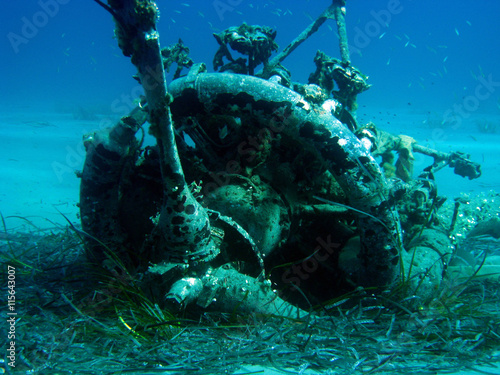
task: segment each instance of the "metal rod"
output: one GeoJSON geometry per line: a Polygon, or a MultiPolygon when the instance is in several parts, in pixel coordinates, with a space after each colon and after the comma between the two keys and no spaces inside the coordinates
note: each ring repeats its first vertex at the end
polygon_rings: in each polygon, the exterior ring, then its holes
{"type": "Polygon", "coordinates": [[[345,19],[346,11],[345,4],[346,6],[346,0],[333,0],[332,4],[334,16],[336,21],[338,31],[339,39],[340,52],[342,61],[345,65],[351,65],[350,56],[348,42],[345,19]]]}

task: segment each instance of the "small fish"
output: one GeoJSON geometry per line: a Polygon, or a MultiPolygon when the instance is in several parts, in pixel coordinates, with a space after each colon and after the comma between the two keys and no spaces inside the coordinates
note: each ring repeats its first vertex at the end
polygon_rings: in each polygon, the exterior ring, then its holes
{"type": "Polygon", "coordinates": [[[414,48],[418,48],[417,47],[415,44],[411,43],[410,46],[414,48]]]}
{"type": "Polygon", "coordinates": [[[398,39],[400,42],[402,39],[400,36],[396,35],[394,35],[396,39],[398,39]]]}
{"type": "Polygon", "coordinates": [[[446,66],[443,66],[444,73],[447,74],[448,72],[446,66]]]}
{"type": "Polygon", "coordinates": [[[61,36],[61,38],[64,38],[65,37],[65,33],[64,32],[61,36]]]}
{"type": "Polygon", "coordinates": [[[433,53],[437,54],[437,50],[436,50],[433,48],[427,45],[426,44],[426,49],[433,53]]]}
{"type": "Polygon", "coordinates": [[[467,20],[466,19],[466,23],[470,26],[472,26],[471,22],[467,20]]]}
{"type": "Polygon", "coordinates": [[[181,14],[181,11],[178,10],[174,10],[175,13],[181,14]]]}
{"type": "Polygon", "coordinates": [[[407,41],[404,47],[407,47],[410,43],[411,42],[407,41]]]}
{"type": "Polygon", "coordinates": [[[391,58],[389,58],[386,64],[387,65],[389,65],[391,61],[391,58]]]}
{"type": "Polygon", "coordinates": [[[49,122],[45,121],[25,121],[22,123],[28,126],[36,128],[55,127],[57,128],[57,126],[49,122]]]}
{"type": "Polygon", "coordinates": [[[327,24],[327,28],[328,27],[330,31],[333,31],[333,29],[330,24],[327,24]]]}
{"type": "Polygon", "coordinates": [[[198,11],[198,15],[203,18],[205,18],[205,15],[200,11],[198,11]]]}
{"type": "Polygon", "coordinates": [[[485,76],[483,72],[482,68],[479,64],[478,66],[480,74],[481,77],[485,77],[485,76]]]}
{"type": "Polygon", "coordinates": [[[443,60],[443,64],[444,63],[447,61],[448,57],[447,55],[443,60]]]}
{"type": "Polygon", "coordinates": [[[459,29],[455,28],[455,32],[458,37],[460,35],[458,30],[459,29]]]}
{"type": "Polygon", "coordinates": [[[307,12],[303,12],[303,13],[311,22],[314,21],[313,17],[308,13],[307,12]]]}
{"type": "Polygon", "coordinates": [[[379,37],[379,39],[383,38],[386,34],[386,32],[383,32],[379,37]]]}
{"type": "Polygon", "coordinates": [[[407,38],[405,39],[408,39],[409,41],[410,37],[406,34],[403,35],[407,38]]]}
{"type": "Polygon", "coordinates": [[[172,17],[171,20],[173,23],[177,23],[176,22],[172,17]]]}
{"type": "Polygon", "coordinates": [[[221,128],[219,128],[219,137],[222,141],[228,134],[228,129],[227,125],[223,125],[225,126],[221,128]]]}
{"type": "Polygon", "coordinates": [[[181,3],[181,5],[186,7],[190,7],[190,4],[186,3],[181,3]]]}

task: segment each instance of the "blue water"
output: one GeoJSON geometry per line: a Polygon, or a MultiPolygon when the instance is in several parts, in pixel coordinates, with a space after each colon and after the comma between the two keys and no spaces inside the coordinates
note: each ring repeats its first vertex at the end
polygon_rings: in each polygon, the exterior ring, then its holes
{"type": "MultiPolygon", "coordinates": [[[[412,106],[441,112],[461,101],[466,95],[473,95],[478,82],[474,77],[492,75],[494,82],[500,82],[500,47],[498,39],[500,32],[500,2],[495,0],[474,1],[470,0],[413,1],[407,0],[349,0],[347,6],[348,35],[352,49],[352,63],[370,78],[372,89],[360,96],[360,103],[369,106],[396,107],[412,106]]],[[[3,2],[0,26],[0,49],[2,53],[2,88],[0,102],[2,106],[23,105],[57,109],[75,103],[98,106],[102,110],[108,109],[114,100],[130,93],[137,83],[131,78],[134,69],[128,58],[123,57],[113,36],[113,22],[109,14],[91,0],[44,0],[21,2],[3,2]]],[[[244,22],[270,26],[278,30],[277,41],[282,49],[330,4],[330,0],[288,1],[219,0],[201,1],[184,0],[159,2],[161,17],[158,26],[163,46],[173,43],[181,38],[190,49],[193,60],[206,62],[210,70],[213,56],[218,46],[211,33],[244,22]]],[[[314,69],[313,58],[317,48],[332,56],[339,57],[334,21],[329,21],[284,62],[294,80],[304,82],[314,69]]],[[[477,111],[483,112],[498,111],[498,85],[487,100],[482,100],[477,111]]]]}

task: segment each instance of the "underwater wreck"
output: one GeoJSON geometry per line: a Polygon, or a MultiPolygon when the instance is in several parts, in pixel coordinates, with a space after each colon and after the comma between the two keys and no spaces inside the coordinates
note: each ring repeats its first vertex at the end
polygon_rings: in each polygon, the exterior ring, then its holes
{"type": "Polygon", "coordinates": [[[409,136],[389,134],[373,125],[356,123],[356,96],[370,87],[365,76],[351,64],[345,26],[345,1],[336,0],[294,41],[277,56],[276,31],[268,27],[243,24],[214,35],[219,45],[213,61],[215,73],[208,73],[205,63],[192,61],[183,42],[161,49],[156,25],[158,11],[153,1],[110,1],[106,4],[95,0],[113,15],[119,47],[137,68],[137,78],[146,93],[140,104],[112,128],[98,131],[84,138],[87,155],[81,176],[80,211],[88,257],[93,262],[121,272],[130,272],[159,303],[170,311],[237,311],[301,317],[322,309],[317,307],[361,287],[380,292],[397,288],[407,295],[424,295],[442,280],[453,251],[449,228],[440,221],[439,210],[445,199],[438,196],[433,174],[447,165],[459,175],[471,179],[480,177],[480,166],[460,152],[445,153],[422,146],[409,136]],[[282,61],[329,18],[337,21],[341,59],[332,58],[319,51],[314,59],[316,67],[307,84],[293,82],[282,61]],[[424,153],[435,161],[413,178],[413,153],[424,153]],[[139,135],[147,122],[157,145],[143,147],[139,135]],[[176,63],[175,79],[167,86],[164,71],[176,63]]]}
{"type": "Polygon", "coordinates": [[[357,117],[357,96],[370,88],[368,78],[351,64],[345,24],[345,0],[336,0],[281,52],[275,41],[276,31],[266,26],[242,24],[216,33],[212,73],[203,62],[193,61],[183,41],[161,48],[157,31],[158,9],[151,0],[94,0],[115,18],[117,44],[137,68],[136,77],[145,90],[136,107],[111,128],[98,130],[83,137],[87,157],[80,177],[80,226],[67,219],[69,226],[33,230],[28,233],[8,230],[4,216],[0,248],[8,307],[15,309],[16,318],[9,318],[10,337],[3,336],[7,354],[0,364],[0,373],[53,374],[220,374],[291,373],[295,374],[420,373],[498,373],[500,358],[500,192],[465,193],[451,201],[439,196],[435,176],[442,168],[451,167],[457,175],[472,180],[481,176],[481,167],[464,154],[430,149],[409,136],[391,134],[371,122],[362,124],[357,117]],[[294,82],[285,66],[287,56],[326,22],[336,22],[339,38],[340,60],[319,51],[309,59],[316,64],[307,83],[294,82]],[[416,171],[416,153],[427,155],[428,167],[416,171]],[[167,85],[165,75],[172,70],[174,79],[167,85]]]}

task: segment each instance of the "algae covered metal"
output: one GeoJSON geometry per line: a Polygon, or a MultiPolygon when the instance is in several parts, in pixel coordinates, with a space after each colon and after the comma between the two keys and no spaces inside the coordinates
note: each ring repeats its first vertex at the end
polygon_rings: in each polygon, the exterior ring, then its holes
{"type": "Polygon", "coordinates": [[[460,153],[445,154],[419,146],[410,137],[390,135],[371,124],[359,126],[354,114],[357,95],[370,87],[365,76],[349,62],[345,30],[345,2],[335,1],[299,38],[274,59],[276,31],[264,26],[243,24],[214,35],[220,47],[214,58],[214,69],[220,73],[208,73],[204,63],[192,61],[183,43],[161,49],[156,25],[157,9],[153,1],[108,1],[108,5],[96,0],[114,16],[119,46],[137,68],[146,95],[141,104],[112,129],[94,133],[85,139],[87,155],[82,175],[80,204],[83,230],[88,233],[87,250],[90,258],[109,267],[127,267],[157,299],[172,309],[242,311],[303,316],[310,307],[359,287],[391,288],[406,278],[415,284],[413,290],[427,288],[412,275],[427,273],[439,280],[449,255],[450,242],[446,231],[438,229],[435,212],[444,201],[436,195],[433,173],[444,165],[454,166],[458,174],[477,178],[481,168],[460,153]],[[342,60],[333,59],[319,52],[315,59],[317,68],[307,84],[292,82],[290,74],[281,63],[294,48],[314,32],[328,18],[335,18],[339,29],[342,60]],[[413,151],[433,156],[436,162],[417,178],[413,177],[413,151]],[[135,135],[147,123],[157,145],[143,147],[135,135]],[[175,78],[167,87],[164,69],[178,63],[175,78]],[[246,56],[235,59],[229,49],[246,56]],[[255,74],[256,67],[263,64],[262,72],[255,74]],[[395,164],[393,152],[400,154],[395,164]],[[190,69],[181,77],[182,68],[190,69]]]}

